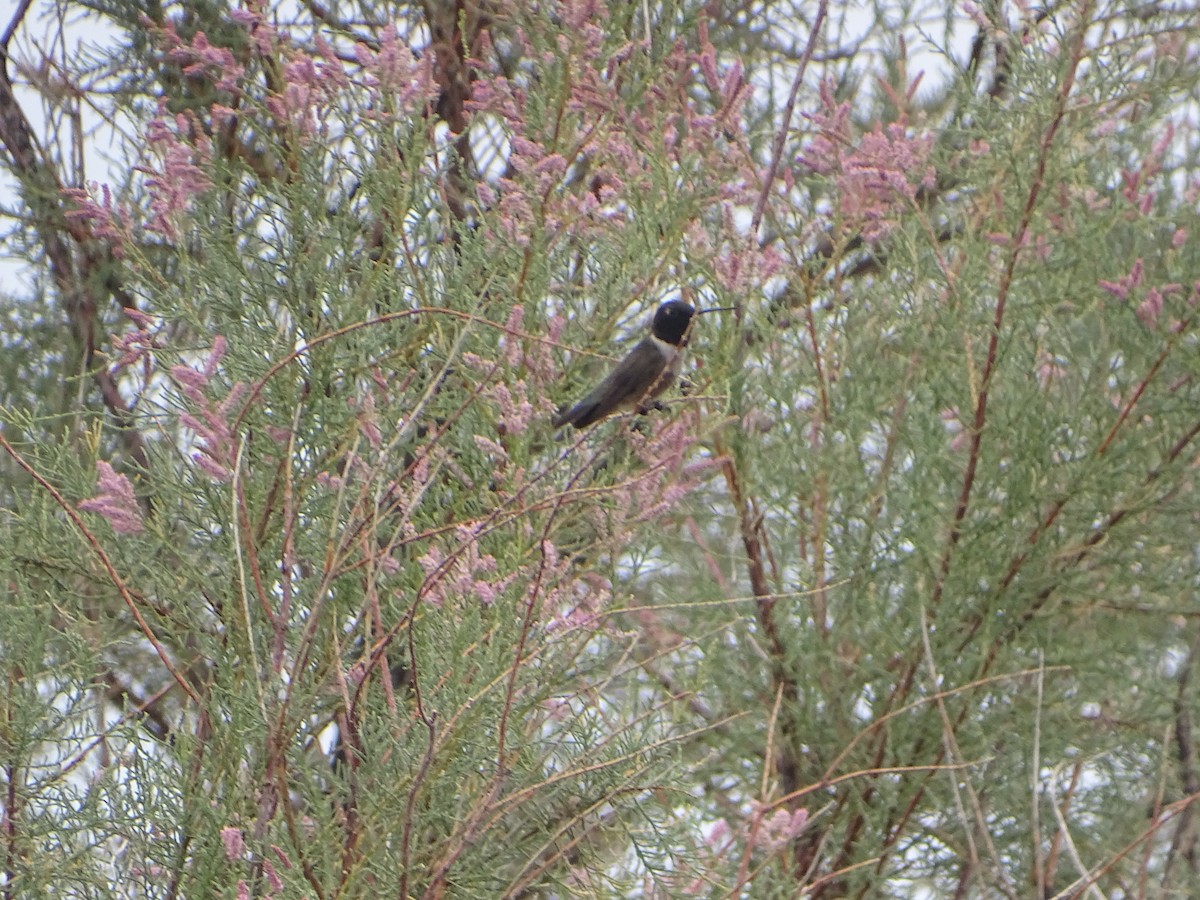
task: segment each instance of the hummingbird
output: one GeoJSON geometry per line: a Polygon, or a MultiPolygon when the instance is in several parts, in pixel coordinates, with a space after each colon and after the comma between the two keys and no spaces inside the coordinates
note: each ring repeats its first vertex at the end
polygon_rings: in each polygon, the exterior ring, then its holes
{"type": "Polygon", "coordinates": [[[681,300],[671,300],[661,304],[652,319],[650,335],[640,340],[603,381],[579,402],[559,412],[553,420],[554,428],[569,424],[577,428],[584,428],[615,413],[633,411],[644,413],[656,405],[653,401],[673,384],[679,372],[695,309],[681,300]]]}

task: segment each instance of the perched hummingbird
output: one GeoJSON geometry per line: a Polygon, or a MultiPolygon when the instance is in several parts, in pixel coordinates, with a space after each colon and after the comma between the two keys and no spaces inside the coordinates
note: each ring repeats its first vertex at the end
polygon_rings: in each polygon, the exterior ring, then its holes
{"type": "Polygon", "coordinates": [[[651,334],[640,341],[599,385],[580,401],[559,413],[552,422],[555,428],[568,424],[582,429],[615,413],[631,411],[645,412],[654,405],[652,401],[670,387],[678,375],[691,323],[696,310],[685,302],[673,300],[662,303],[656,312],[651,323],[651,334]]]}

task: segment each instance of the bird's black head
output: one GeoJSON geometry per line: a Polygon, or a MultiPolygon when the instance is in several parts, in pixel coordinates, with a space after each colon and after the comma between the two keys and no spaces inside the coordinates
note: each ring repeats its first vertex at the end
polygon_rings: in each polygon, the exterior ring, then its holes
{"type": "Polygon", "coordinates": [[[653,336],[667,343],[678,346],[683,343],[692,318],[695,313],[695,309],[683,301],[673,300],[663,303],[655,313],[652,324],[652,332],[653,336]]]}

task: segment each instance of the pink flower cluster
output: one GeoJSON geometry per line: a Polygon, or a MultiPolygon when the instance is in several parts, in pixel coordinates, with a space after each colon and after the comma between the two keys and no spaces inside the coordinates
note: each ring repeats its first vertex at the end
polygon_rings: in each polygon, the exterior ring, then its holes
{"type": "MultiPolygon", "coordinates": [[[[1097,285],[1110,294],[1123,301],[1136,303],[1134,310],[1139,320],[1149,329],[1155,329],[1170,297],[1183,297],[1186,292],[1185,285],[1173,282],[1144,288],[1145,268],[1142,258],[1137,258],[1127,274],[1114,281],[1100,280],[1097,285]]],[[[1187,302],[1190,307],[1194,309],[1200,296],[1200,280],[1193,287],[1187,302]]],[[[1169,330],[1174,331],[1180,327],[1180,319],[1172,319],[1168,326],[1169,330]]]]}
{"type": "Polygon", "coordinates": [[[115,259],[124,259],[127,247],[133,243],[129,221],[128,211],[119,208],[115,202],[109,185],[92,182],[84,188],[65,188],[62,193],[67,202],[65,215],[69,223],[77,223],[88,231],[79,237],[103,241],[115,259]]]}
{"type": "Polygon", "coordinates": [[[106,519],[117,534],[131,535],[141,533],[145,528],[132,485],[126,476],[118,474],[107,461],[99,460],[97,464],[98,479],[95,496],[79,503],[78,508],[82,511],[95,513],[106,519]]]}
{"type": "MultiPolygon", "coordinates": [[[[156,160],[142,167],[150,200],[148,229],[172,241],[178,239],[178,221],[200,195],[212,187],[213,140],[230,139],[239,121],[278,130],[286,141],[312,146],[313,137],[338,138],[346,129],[332,124],[348,108],[360,108],[360,117],[409,121],[436,93],[429,53],[418,59],[400,38],[394,26],[384,28],[375,49],[358,42],[353,48],[353,61],[344,61],[336,48],[319,34],[313,34],[309,51],[269,22],[262,2],[251,2],[230,12],[231,19],[249,34],[249,49],[238,55],[200,30],[185,38],[170,20],[159,31],[165,60],[177,66],[184,76],[218,92],[209,109],[172,114],[165,100],[146,130],[148,145],[156,160]]],[[[80,200],[79,215],[97,216],[105,210],[80,200]]]]}
{"type": "MultiPolygon", "coordinates": [[[[247,849],[242,829],[227,826],[221,829],[220,835],[227,862],[242,863],[246,862],[247,849]]],[[[257,896],[273,897],[283,890],[284,884],[272,862],[268,857],[261,860],[265,884],[266,893],[257,896]]],[[[287,870],[294,866],[280,846],[272,845],[271,850],[287,870]]],[[[237,886],[239,900],[253,896],[247,883],[239,878],[237,886]]]]}
{"type": "Polygon", "coordinates": [[[231,477],[234,465],[235,441],[230,422],[231,413],[243,394],[246,385],[237,383],[220,403],[214,403],[207,392],[226,349],[225,337],[217,336],[205,364],[198,369],[183,365],[172,366],[171,375],[183,397],[198,409],[198,414],[184,412],[179,419],[185,426],[193,431],[201,449],[193,455],[193,461],[216,482],[226,481],[231,477]]]}
{"type": "Polygon", "coordinates": [[[452,553],[446,553],[435,544],[417,561],[426,575],[421,594],[437,608],[442,608],[451,598],[462,599],[474,597],[483,606],[491,606],[516,578],[517,572],[496,578],[497,562],[493,555],[480,552],[481,524],[466,523],[455,528],[454,535],[456,547],[452,553]]]}
{"type": "MultiPolygon", "coordinates": [[[[680,41],[671,49],[656,81],[639,87],[636,102],[631,102],[625,70],[646,48],[637,40],[616,48],[607,46],[593,16],[607,16],[605,4],[592,0],[563,4],[560,13],[565,21],[579,20],[581,26],[543,38],[554,41],[557,51],[541,53],[549,77],[559,77],[568,90],[558,113],[547,122],[544,110],[532,105],[521,77],[506,78],[475,63],[478,73],[467,106],[482,134],[501,135],[506,143],[506,172],[478,188],[479,203],[498,214],[489,221],[502,238],[524,248],[540,236],[555,240],[581,235],[600,236],[608,229],[624,227],[637,216],[647,200],[662,192],[661,177],[675,182],[676,188],[694,195],[700,210],[719,203],[750,202],[758,181],[748,154],[738,144],[741,110],[751,94],[736,60],[722,68],[702,26],[697,50],[680,41]],[[667,150],[666,168],[658,161],[667,150]]],[[[542,41],[519,30],[512,37],[537,59],[542,41]]]]}
{"type": "Polygon", "coordinates": [[[737,862],[744,867],[754,850],[770,856],[784,850],[805,828],[808,818],[808,809],[800,808],[790,811],[780,805],[770,812],[771,807],[755,801],[750,804],[751,809],[748,815],[734,826],[723,818],[708,826],[703,841],[702,855],[712,860],[712,864],[700,866],[705,876],[695,879],[683,890],[686,895],[707,894],[711,886],[708,879],[709,873],[737,862]],[[724,866],[717,865],[718,861],[724,861],[724,866]]]}
{"type": "Polygon", "coordinates": [[[160,158],[157,167],[142,166],[138,169],[148,175],[145,185],[150,198],[150,220],[146,228],[170,240],[178,239],[177,223],[180,217],[191,209],[194,199],[207,191],[213,185],[208,174],[212,159],[211,142],[191,116],[181,113],[170,117],[165,100],[160,103],[159,115],[148,124],[146,135],[149,147],[160,158]]]}
{"type": "Polygon", "coordinates": [[[831,82],[821,85],[821,110],[809,116],[817,133],[797,161],[800,166],[818,175],[831,178],[834,188],[834,216],[847,229],[859,234],[870,244],[888,236],[900,215],[912,209],[918,190],[934,188],[937,174],[930,160],[935,140],[929,132],[913,133],[904,117],[885,126],[880,124],[856,139],[852,128],[850,102],[836,102],[831,82]]]}

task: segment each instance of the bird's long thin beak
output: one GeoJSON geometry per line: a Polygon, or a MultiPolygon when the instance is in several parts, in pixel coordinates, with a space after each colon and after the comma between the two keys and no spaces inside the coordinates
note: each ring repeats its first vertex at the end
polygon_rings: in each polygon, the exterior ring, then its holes
{"type": "Polygon", "coordinates": [[[709,313],[728,311],[736,311],[736,307],[720,307],[718,308],[708,308],[697,311],[696,315],[701,315],[709,313]]]}

